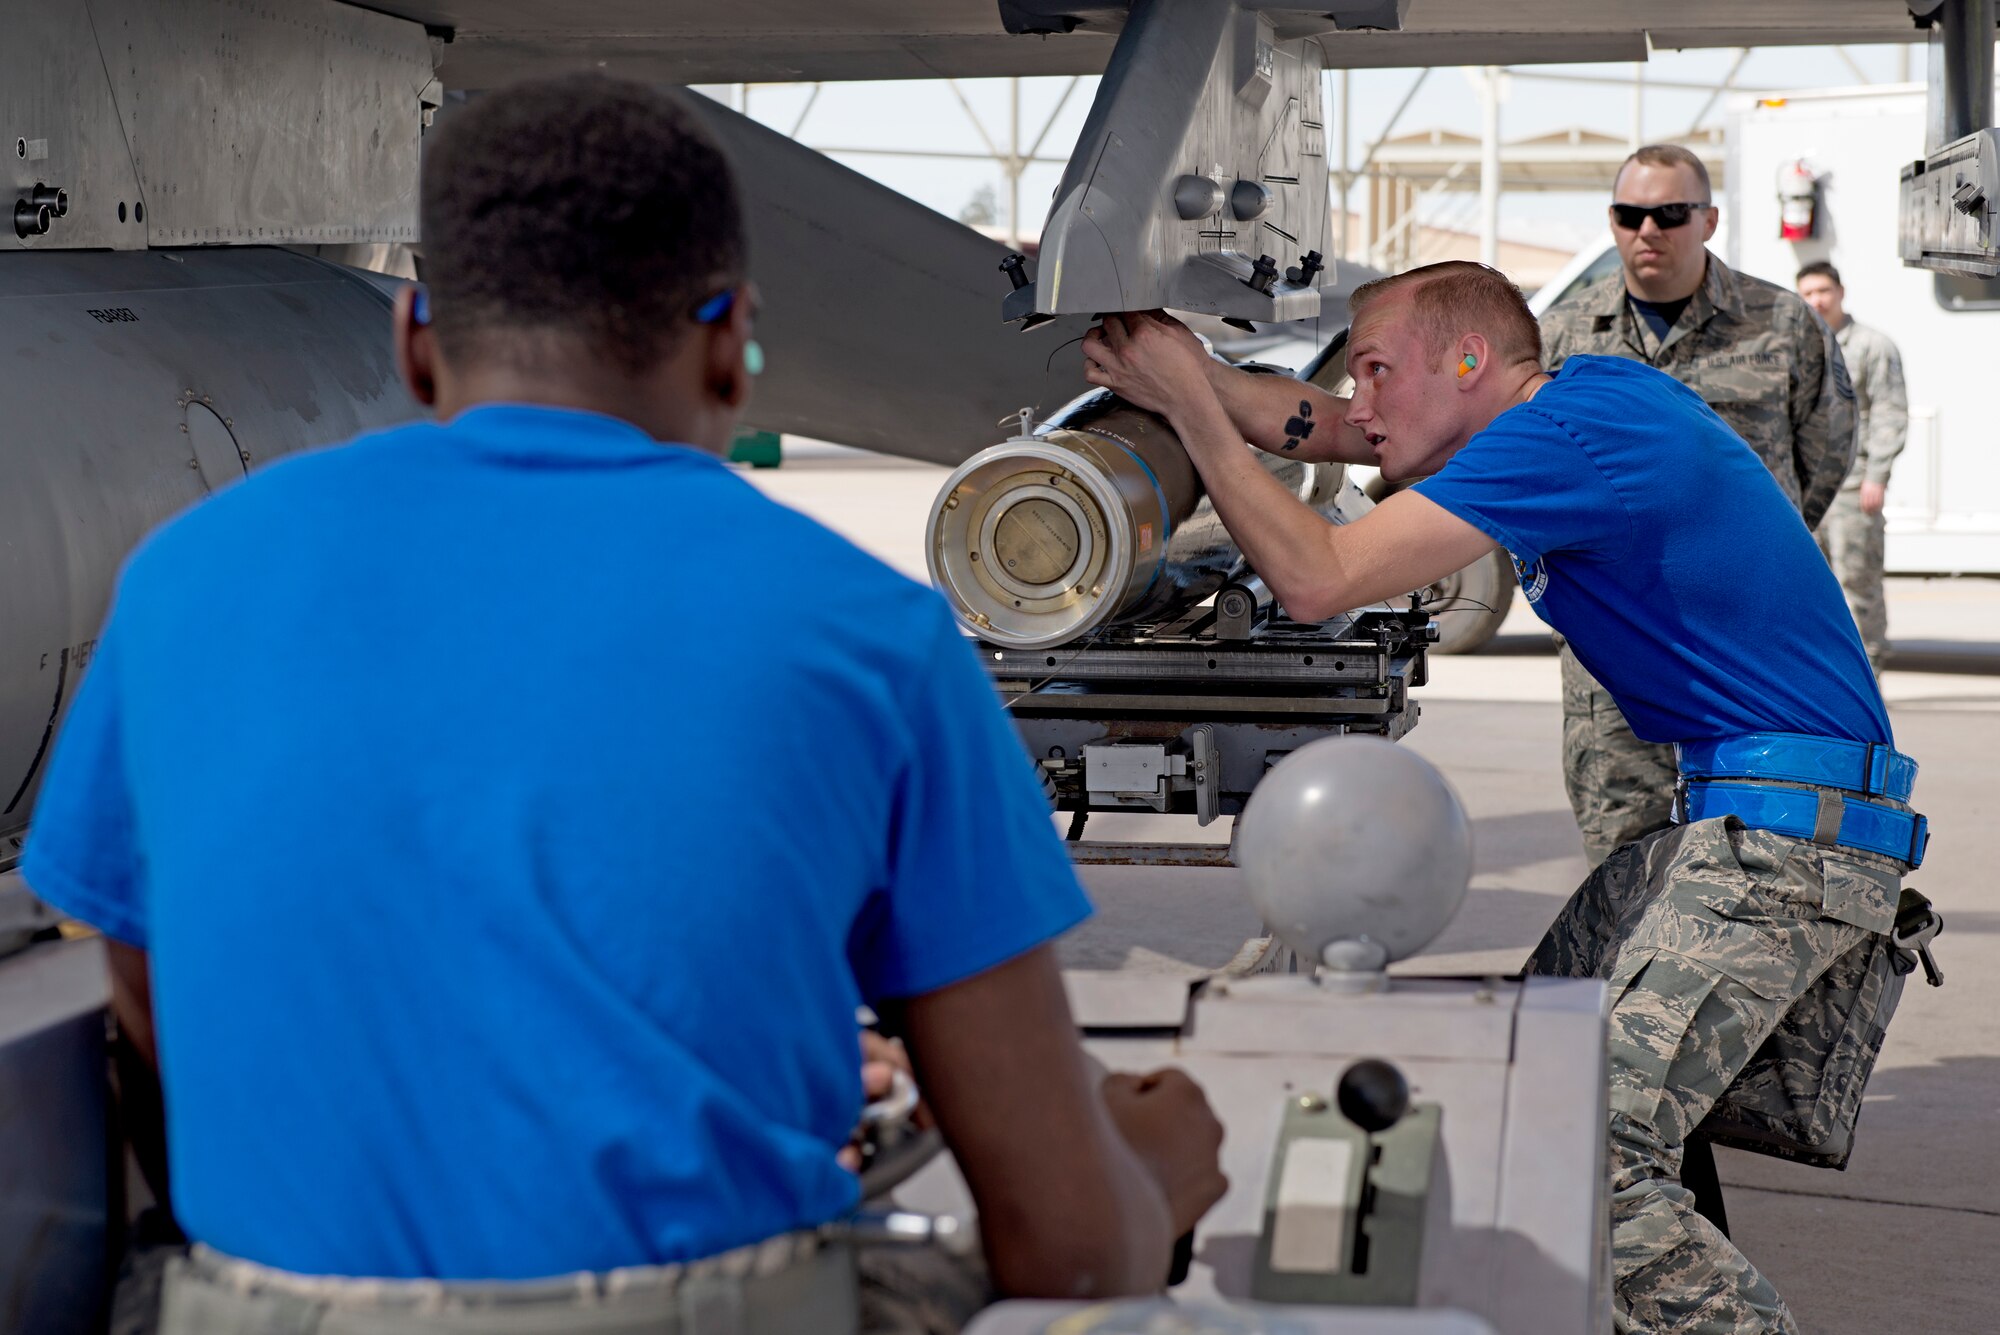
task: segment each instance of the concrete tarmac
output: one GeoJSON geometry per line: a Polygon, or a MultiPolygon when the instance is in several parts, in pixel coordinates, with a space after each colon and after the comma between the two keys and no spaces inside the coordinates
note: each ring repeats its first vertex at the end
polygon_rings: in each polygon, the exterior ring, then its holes
{"type": "MultiPolygon", "coordinates": [[[[1717,1151],[1734,1238],[1790,1300],[1807,1335],[1987,1335],[2000,1329],[2000,1071],[2000,801],[1993,757],[2000,752],[2000,580],[1894,580],[1888,589],[1893,658],[1884,683],[1899,746],[1921,761],[1916,803],[1935,830],[1926,866],[1910,880],[1933,898],[1947,922],[1935,952],[1947,978],[1941,990],[1912,975],[1863,1105],[1851,1167],[1838,1174],[1728,1149],[1717,1151]]],[[[1432,685],[1419,692],[1423,718],[1406,742],[1436,763],[1457,789],[1475,823],[1476,861],[1472,891],[1459,917],[1425,953],[1396,967],[1407,974],[1512,971],[1587,871],[1559,774],[1559,675],[1546,633],[1525,605],[1517,605],[1495,642],[1478,655],[1433,659],[1432,685]]],[[[1062,943],[1068,966],[1129,971],[1197,971],[1220,966],[1258,926],[1229,870],[1092,868],[1087,879],[1099,913],[1062,943]]],[[[917,578],[923,578],[921,520],[945,470],[810,447],[782,468],[753,475],[768,493],[817,517],[917,578]]],[[[1093,816],[1093,839],[1228,839],[1227,821],[1200,832],[1189,817],[1093,816]]]]}

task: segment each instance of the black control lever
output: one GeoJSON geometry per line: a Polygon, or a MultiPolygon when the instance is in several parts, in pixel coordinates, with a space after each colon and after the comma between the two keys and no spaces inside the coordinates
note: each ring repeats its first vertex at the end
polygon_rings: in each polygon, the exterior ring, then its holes
{"type": "Polygon", "coordinates": [[[1341,1075],[1336,1092],[1336,1103],[1342,1115],[1369,1134],[1374,1135],[1387,1130],[1401,1120],[1410,1108],[1410,1090],[1405,1077],[1393,1064],[1377,1059],[1364,1059],[1353,1064],[1341,1075]]]}

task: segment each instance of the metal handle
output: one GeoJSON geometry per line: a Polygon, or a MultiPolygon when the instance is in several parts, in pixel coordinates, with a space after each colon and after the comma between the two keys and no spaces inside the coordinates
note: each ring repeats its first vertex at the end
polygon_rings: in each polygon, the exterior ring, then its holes
{"type": "Polygon", "coordinates": [[[979,1246],[976,1226],[948,1215],[930,1215],[907,1211],[863,1209],[843,1218],[823,1224],[818,1231],[822,1240],[854,1246],[933,1246],[955,1255],[968,1255],[979,1246]]]}

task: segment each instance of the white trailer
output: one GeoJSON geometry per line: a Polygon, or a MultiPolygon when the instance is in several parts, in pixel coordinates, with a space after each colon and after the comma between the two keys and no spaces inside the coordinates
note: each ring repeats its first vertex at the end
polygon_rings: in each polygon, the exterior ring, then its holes
{"type": "Polygon", "coordinates": [[[2000,450],[1996,450],[1995,386],[2000,383],[2000,283],[1905,267],[1898,258],[1899,172],[1925,153],[1926,95],[1922,85],[1904,84],[1743,98],[1732,110],[1727,139],[1726,242],[1719,253],[1735,268],[1789,286],[1801,264],[1827,258],[1841,272],[1851,315],[1886,332],[1902,350],[1910,407],[1910,435],[1887,493],[1887,570],[1905,574],[2000,574],[2000,450]],[[1782,167],[1801,159],[1820,176],[1813,236],[1795,241],[1781,237],[1779,175],[1782,167]]]}

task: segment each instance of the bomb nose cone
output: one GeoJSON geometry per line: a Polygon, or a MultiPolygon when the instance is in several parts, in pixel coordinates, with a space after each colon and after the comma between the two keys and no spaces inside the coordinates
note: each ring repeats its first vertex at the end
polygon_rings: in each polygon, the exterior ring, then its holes
{"type": "Polygon", "coordinates": [[[1416,753],[1376,737],[1332,737],[1313,742],[1286,757],[1259,783],[1238,823],[1235,856],[1254,906],[1272,932],[1297,954],[1335,969],[1374,970],[1420,951],[1446,926],[1463,902],[1472,867],[1471,830],[1461,802],[1437,770],[1416,753]]]}

